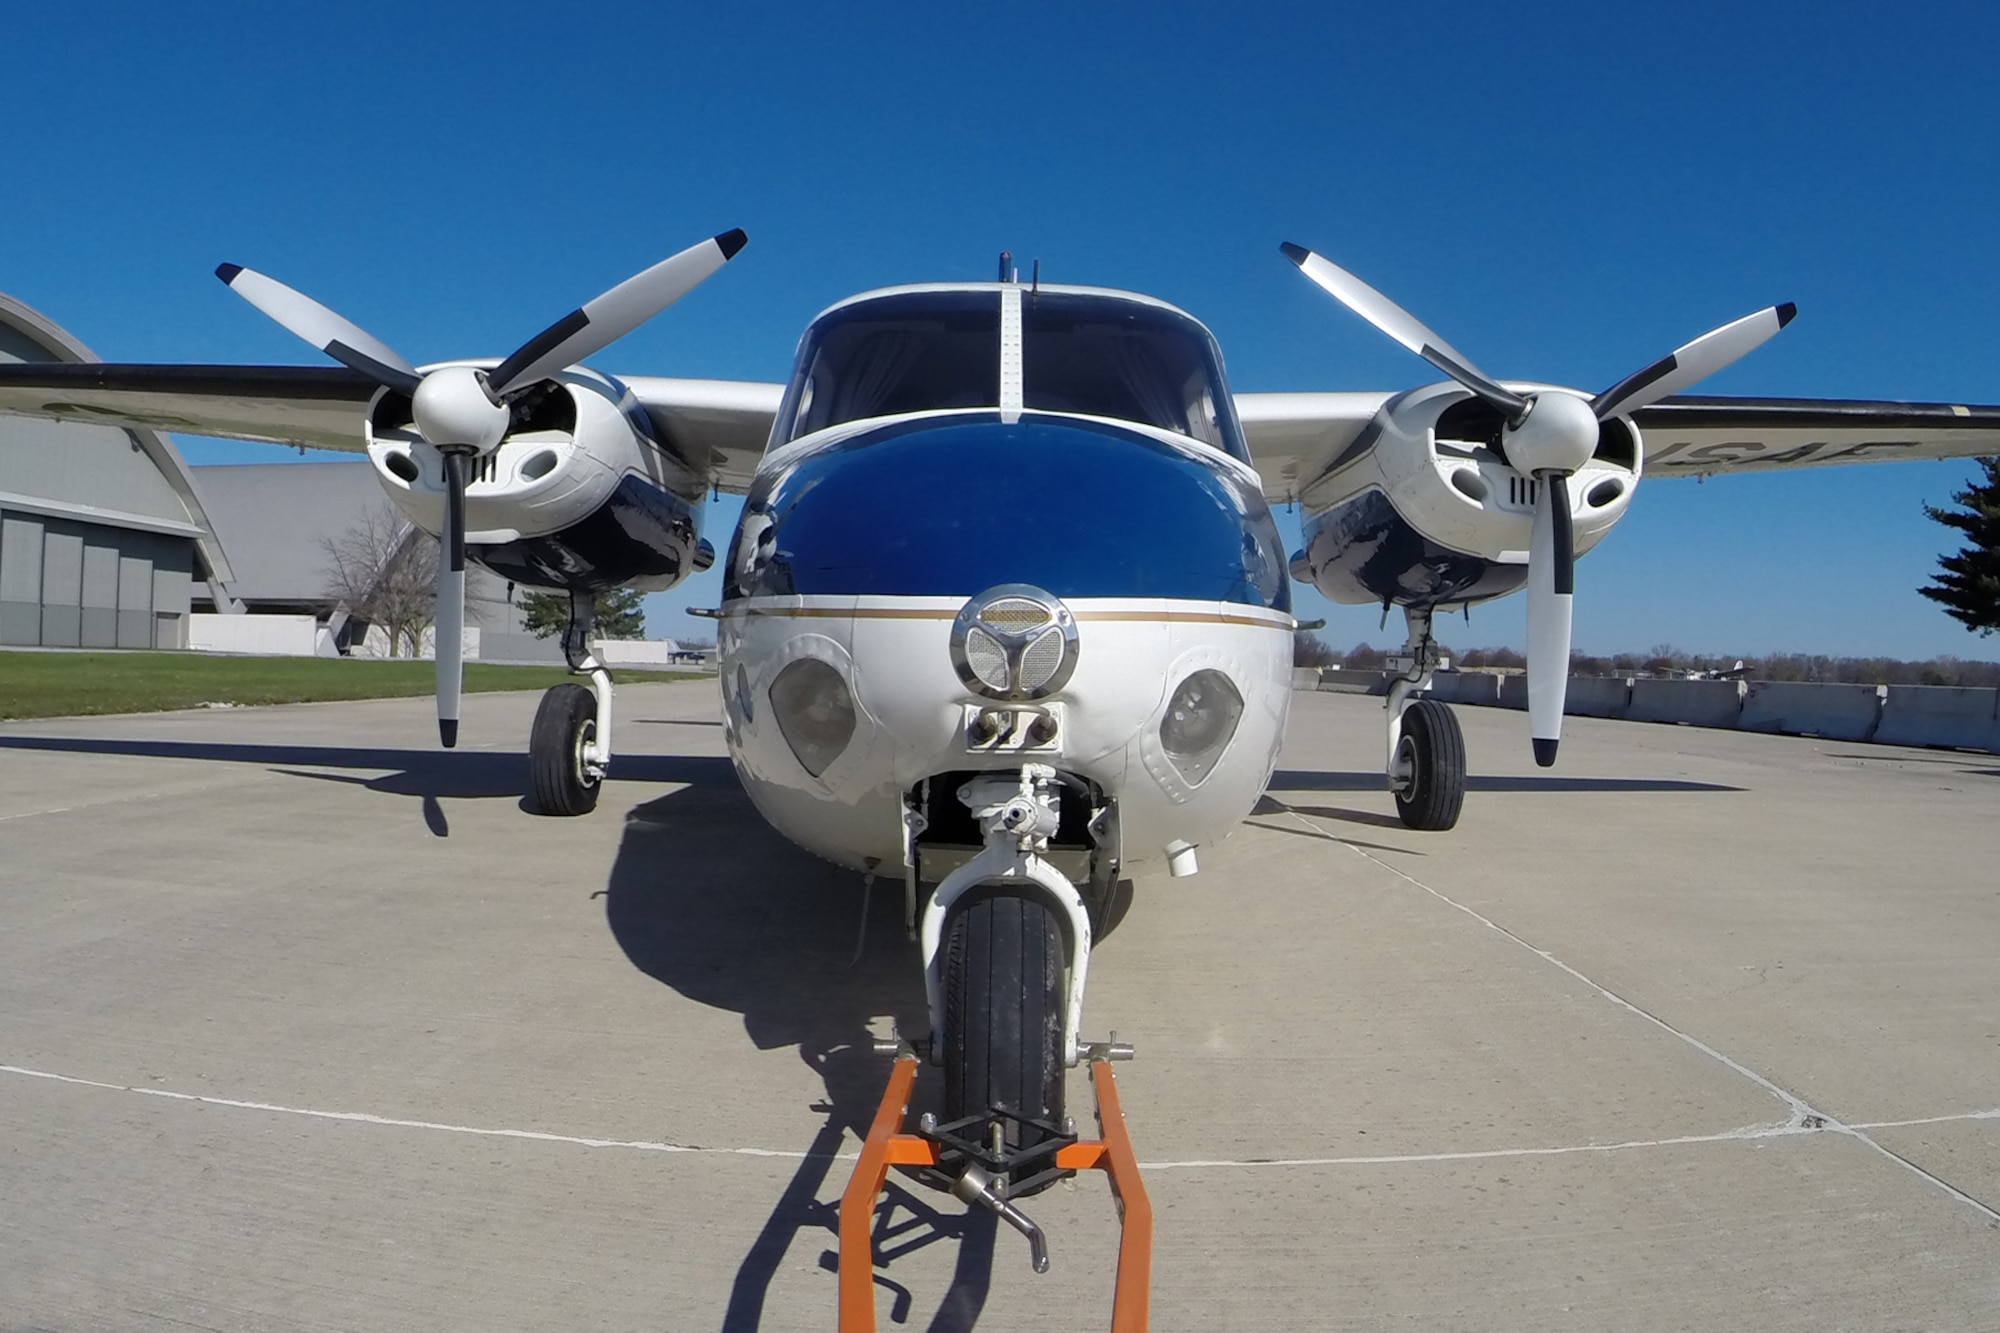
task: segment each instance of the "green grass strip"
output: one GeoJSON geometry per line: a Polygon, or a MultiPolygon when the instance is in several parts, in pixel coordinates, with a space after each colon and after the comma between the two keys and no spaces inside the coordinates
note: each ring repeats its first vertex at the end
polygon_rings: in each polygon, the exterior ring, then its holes
{"type": "MultiPolygon", "coordinates": [[[[199,707],[206,704],[261,705],[431,695],[436,685],[432,662],[278,657],[209,656],[191,653],[124,651],[120,652],[0,652],[0,719],[13,719],[160,711],[199,707]]],[[[463,686],[467,692],[538,690],[576,678],[561,668],[466,663],[463,686]]],[[[619,670],[619,683],[696,679],[694,674],[619,670]]]]}

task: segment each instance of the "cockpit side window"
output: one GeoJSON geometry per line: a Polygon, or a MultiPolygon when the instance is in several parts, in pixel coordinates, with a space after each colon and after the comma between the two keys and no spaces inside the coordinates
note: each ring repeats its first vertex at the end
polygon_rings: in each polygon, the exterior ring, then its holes
{"type": "Polygon", "coordinates": [[[1023,356],[1024,406],[1032,410],[1074,413],[1144,423],[1186,435],[1242,458],[1246,457],[1232,417],[1223,405],[1227,400],[1218,357],[1205,331],[1179,313],[1138,302],[1078,294],[1023,293],[1023,356]]]}
{"type": "Polygon", "coordinates": [[[999,399],[999,297],[997,292],[916,292],[867,301],[826,315],[808,334],[780,418],[784,440],[846,422],[927,410],[998,407],[999,399]]]}

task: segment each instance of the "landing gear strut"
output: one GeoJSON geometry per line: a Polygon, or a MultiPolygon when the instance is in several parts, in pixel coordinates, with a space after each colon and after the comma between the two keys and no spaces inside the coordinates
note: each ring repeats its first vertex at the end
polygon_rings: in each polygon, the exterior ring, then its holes
{"type": "Polygon", "coordinates": [[[591,689],[572,683],[553,687],[543,696],[530,735],[530,761],[534,799],[541,813],[564,816],[584,815],[594,808],[611,753],[612,683],[608,670],[589,651],[589,633],[593,622],[594,596],[587,591],[571,591],[569,620],[561,642],[570,671],[590,677],[591,689]]]}
{"type": "Polygon", "coordinates": [[[1428,690],[1438,665],[1439,649],[1431,633],[1432,608],[1408,607],[1405,611],[1409,634],[1404,653],[1393,661],[1402,673],[1390,683],[1387,701],[1387,783],[1395,798],[1399,816],[1410,828],[1438,832],[1452,828],[1460,815],[1465,789],[1465,753],[1462,733],[1451,708],[1439,701],[1414,697],[1428,690]]]}

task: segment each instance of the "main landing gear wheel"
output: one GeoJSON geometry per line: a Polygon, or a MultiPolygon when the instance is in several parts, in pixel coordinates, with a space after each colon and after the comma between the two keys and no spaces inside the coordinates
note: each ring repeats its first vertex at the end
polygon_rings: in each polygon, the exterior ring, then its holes
{"type": "Polygon", "coordinates": [[[1399,816],[1410,828],[1429,831],[1449,830],[1457,822],[1464,799],[1466,776],[1464,740],[1456,717],[1448,706],[1436,700],[1420,699],[1409,704],[1401,716],[1401,735],[1395,755],[1395,799],[1399,816]]]}
{"type": "Polygon", "coordinates": [[[572,817],[589,813],[597,802],[601,782],[585,767],[584,750],[596,735],[596,697],[590,689],[572,683],[551,687],[542,698],[531,730],[530,757],[533,796],[540,813],[572,817]]]}
{"type": "MultiPolygon", "coordinates": [[[[1064,977],[1066,958],[1062,928],[1051,905],[1040,896],[997,892],[956,908],[946,926],[943,963],[944,1007],[943,1053],[945,1120],[954,1121],[998,1108],[1058,1125],[1064,1121],[1066,1060],[1063,1047],[1065,1008],[1064,977]]],[[[1032,1146],[1047,1137],[1033,1127],[1003,1120],[1009,1150],[1032,1146]]]]}

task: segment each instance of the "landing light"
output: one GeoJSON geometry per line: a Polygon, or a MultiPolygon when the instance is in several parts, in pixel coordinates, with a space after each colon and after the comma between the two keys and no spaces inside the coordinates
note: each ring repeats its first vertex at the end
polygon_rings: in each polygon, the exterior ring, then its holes
{"type": "Polygon", "coordinates": [[[786,666],[771,683],[769,694],[774,717],[783,736],[802,766],[814,777],[820,776],[847,749],[856,728],[854,701],[838,669],[820,659],[802,658],[786,666]]]}
{"type": "Polygon", "coordinates": [[[1198,784],[1204,780],[1234,735],[1243,710],[1242,696],[1226,675],[1214,669],[1202,669],[1185,679],[1172,695],[1159,727],[1160,741],[1174,765],[1189,784],[1198,784]]]}
{"type": "Polygon", "coordinates": [[[948,646],[959,679],[975,693],[991,698],[1019,700],[1047,698],[1068,682],[1077,661],[1077,636],[1074,618],[1060,600],[1043,590],[1026,585],[1000,585],[972,598],[956,617],[948,646]]]}

